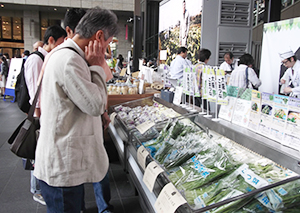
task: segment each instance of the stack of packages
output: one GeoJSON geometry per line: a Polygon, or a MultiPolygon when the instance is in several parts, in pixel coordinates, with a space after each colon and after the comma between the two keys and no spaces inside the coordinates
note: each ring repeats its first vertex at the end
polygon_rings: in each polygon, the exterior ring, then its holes
{"type": "MultiPolygon", "coordinates": [[[[193,123],[186,119],[180,120],[170,120],[156,138],[142,144],[148,149],[152,156],[165,170],[168,174],[169,180],[173,183],[186,199],[190,206],[194,209],[198,209],[251,191],[262,187],[297,175],[296,173],[279,167],[273,162],[246,149],[224,137],[210,137],[193,123]]],[[[222,206],[213,209],[208,212],[294,212],[300,209],[300,181],[294,181],[246,198],[238,200],[222,206]]]]}

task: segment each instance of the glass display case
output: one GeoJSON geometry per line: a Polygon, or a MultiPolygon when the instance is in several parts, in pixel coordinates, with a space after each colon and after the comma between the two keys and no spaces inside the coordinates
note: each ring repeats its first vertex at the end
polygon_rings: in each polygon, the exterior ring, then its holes
{"type": "MultiPolygon", "coordinates": [[[[154,207],[159,195],[167,184],[171,182],[187,202],[179,207],[175,212],[273,212],[277,211],[288,212],[294,212],[300,208],[299,179],[299,152],[283,146],[274,141],[243,128],[225,121],[215,122],[209,118],[196,114],[188,114],[184,116],[174,117],[163,121],[157,122],[142,135],[135,127],[131,129],[127,136],[130,140],[123,148],[123,155],[127,152],[124,163],[131,179],[139,193],[146,212],[156,212],[154,207]],[[156,177],[152,192],[143,181],[145,169],[152,162],[155,162],[164,170],[156,177]],[[148,151],[143,162],[139,156],[141,147],[148,151]]],[[[110,133],[114,141],[117,142],[116,137],[121,144],[123,141],[116,130],[116,128],[122,129],[118,123],[114,122],[114,125],[110,125],[110,133]]]]}

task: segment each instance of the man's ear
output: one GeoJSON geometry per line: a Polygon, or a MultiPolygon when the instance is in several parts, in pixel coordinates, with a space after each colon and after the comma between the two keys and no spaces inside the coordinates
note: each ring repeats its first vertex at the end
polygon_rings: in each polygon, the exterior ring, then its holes
{"type": "Polygon", "coordinates": [[[100,42],[103,41],[105,41],[104,36],[104,34],[102,30],[98,30],[95,35],[95,39],[100,42]]]}
{"type": "Polygon", "coordinates": [[[68,26],[66,28],[67,37],[70,38],[72,38],[74,33],[72,29],[68,26]]]}
{"type": "Polygon", "coordinates": [[[55,40],[51,35],[48,39],[48,44],[50,45],[51,44],[55,44],[56,41],[55,40]]]}

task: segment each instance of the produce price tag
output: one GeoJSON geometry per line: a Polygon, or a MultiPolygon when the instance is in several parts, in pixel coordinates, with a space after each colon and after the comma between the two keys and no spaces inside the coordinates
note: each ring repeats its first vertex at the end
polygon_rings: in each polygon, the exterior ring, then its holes
{"type": "Polygon", "coordinates": [[[163,172],[163,169],[154,161],[150,162],[146,168],[143,178],[143,180],[148,189],[152,192],[154,187],[155,181],[157,178],[159,174],[163,172]]]}
{"type": "Polygon", "coordinates": [[[265,186],[268,185],[268,182],[264,179],[257,175],[250,169],[249,169],[247,164],[243,164],[242,166],[238,168],[239,174],[243,177],[246,182],[257,189],[265,186]]]}
{"type": "Polygon", "coordinates": [[[137,151],[137,159],[139,164],[143,169],[144,171],[145,169],[146,159],[149,154],[149,153],[144,146],[140,146],[137,151]]]}
{"type": "Polygon", "coordinates": [[[117,114],[118,113],[114,112],[110,115],[110,119],[113,126],[114,124],[114,120],[117,114]]]}
{"type": "Polygon", "coordinates": [[[152,121],[147,121],[137,126],[136,127],[137,130],[142,134],[143,134],[149,129],[156,124],[152,121]]]}
{"type": "Polygon", "coordinates": [[[168,184],[164,186],[157,199],[154,206],[156,210],[156,212],[161,213],[174,213],[179,206],[180,206],[187,202],[185,200],[172,183],[168,183],[168,184]]]}
{"type": "Polygon", "coordinates": [[[178,105],[181,103],[182,95],[183,91],[183,87],[181,87],[177,86],[175,92],[174,98],[173,100],[173,104],[178,105]]]}

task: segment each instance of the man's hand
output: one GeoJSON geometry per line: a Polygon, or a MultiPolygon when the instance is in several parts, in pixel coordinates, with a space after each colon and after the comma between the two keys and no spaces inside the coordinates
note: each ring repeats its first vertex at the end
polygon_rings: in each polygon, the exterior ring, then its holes
{"type": "Polygon", "coordinates": [[[292,92],[292,88],[291,87],[287,87],[285,88],[284,89],[284,93],[291,93],[292,92]]]}
{"type": "Polygon", "coordinates": [[[106,64],[105,57],[105,48],[102,47],[100,42],[99,42],[96,40],[88,42],[90,43],[85,48],[85,58],[88,63],[90,66],[94,65],[103,66],[103,64],[106,64]]]}
{"type": "Polygon", "coordinates": [[[107,130],[107,126],[108,127],[110,122],[111,122],[110,118],[107,112],[103,112],[105,113],[101,115],[102,119],[102,123],[105,131],[106,128],[107,130]]]}
{"type": "Polygon", "coordinates": [[[285,84],[286,80],[282,79],[280,80],[281,84],[285,84]]]}
{"type": "Polygon", "coordinates": [[[107,77],[108,76],[112,76],[111,71],[109,67],[106,62],[105,57],[106,47],[102,47],[101,43],[96,40],[89,42],[88,46],[85,47],[85,58],[88,63],[90,66],[95,65],[101,66],[103,69],[107,77]]]}

